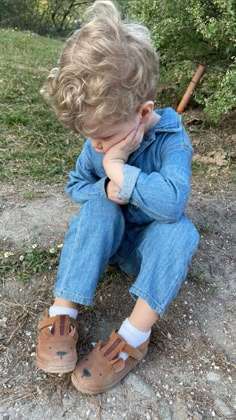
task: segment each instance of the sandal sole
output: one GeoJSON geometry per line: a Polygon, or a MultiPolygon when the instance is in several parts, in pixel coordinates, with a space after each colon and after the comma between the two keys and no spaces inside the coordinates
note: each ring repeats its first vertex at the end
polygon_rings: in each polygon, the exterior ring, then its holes
{"type": "MultiPolygon", "coordinates": [[[[93,395],[105,392],[111,389],[117,385],[126,375],[124,375],[124,377],[119,379],[116,383],[113,383],[113,384],[106,387],[101,388],[97,389],[88,389],[83,387],[77,380],[76,376],[73,374],[72,373],[71,378],[72,383],[77,390],[82,393],[85,394],[93,395]]],[[[127,374],[129,373],[128,371],[127,374]]]]}
{"type": "Polygon", "coordinates": [[[39,368],[48,373],[67,373],[72,372],[75,368],[77,361],[76,359],[75,362],[65,365],[61,366],[55,365],[51,365],[47,364],[39,359],[40,358],[36,357],[36,363],[39,368]]]}
{"type": "Polygon", "coordinates": [[[132,370],[137,366],[146,355],[148,351],[148,348],[147,348],[144,354],[142,359],[133,364],[132,368],[125,373],[124,376],[120,377],[116,382],[112,383],[112,384],[102,388],[101,387],[96,389],[94,388],[92,389],[88,389],[82,386],[78,381],[73,371],[71,378],[72,383],[77,390],[84,394],[90,394],[90,395],[102,393],[107,391],[111,389],[121,382],[126,376],[132,370]]]}

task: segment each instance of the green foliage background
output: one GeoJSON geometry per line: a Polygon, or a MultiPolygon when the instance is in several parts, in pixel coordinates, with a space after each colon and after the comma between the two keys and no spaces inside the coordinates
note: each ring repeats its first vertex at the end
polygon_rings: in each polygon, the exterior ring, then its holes
{"type": "Polygon", "coordinates": [[[199,63],[207,66],[207,70],[200,88],[195,96],[197,102],[204,105],[206,114],[211,121],[218,121],[219,117],[236,106],[236,2],[232,0],[182,0],[174,2],[170,0],[143,0],[141,1],[127,1],[126,10],[129,17],[141,21],[147,25],[151,31],[155,45],[160,52],[161,63],[168,81],[175,82],[179,85],[178,93],[180,98],[199,63]]]}
{"type": "MultiPolygon", "coordinates": [[[[228,111],[235,107],[236,101],[236,0],[179,0],[174,2],[170,0],[117,0],[124,15],[134,20],[143,22],[150,30],[156,47],[160,52],[162,82],[174,86],[175,95],[174,102],[168,104],[175,106],[182,96],[198,65],[203,64],[207,66],[207,70],[194,98],[197,103],[203,105],[208,119],[215,122],[228,111]]],[[[66,36],[80,26],[83,10],[94,1],[77,0],[2,0],[0,11],[0,26],[16,28],[22,30],[29,30],[39,34],[55,36],[66,36]]]]}

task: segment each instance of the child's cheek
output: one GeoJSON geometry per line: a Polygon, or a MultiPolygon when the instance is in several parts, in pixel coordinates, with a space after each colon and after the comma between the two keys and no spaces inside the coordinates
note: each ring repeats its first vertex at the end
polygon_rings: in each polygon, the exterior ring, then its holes
{"type": "Polygon", "coordinates": [[[109,150],[114,146],[119,143],[120,143],[120,139],[119,141],[115,140],[111,140],[109,141],[104,141],[103,144],[103,150],[105,154],[108,150],[109,150]]]}

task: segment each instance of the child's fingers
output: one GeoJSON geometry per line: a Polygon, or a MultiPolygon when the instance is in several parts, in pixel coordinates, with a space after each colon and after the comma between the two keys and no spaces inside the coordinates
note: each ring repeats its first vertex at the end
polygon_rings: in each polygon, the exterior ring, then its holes
{"type": "Polygon", "coordinates": [[[125,140],[128,143],[135,142],[141,139],[142,140],[143,133],[144,129],[144,124],[142,123],[141,122],[137,128],[132,130],[128,135],[125,140]]]}
{"type": "Polygon", "coordinates": [[[139,145],[140,145],[141,142],[143,138],[144,130],[144,125],[142,122],[138,127],[132,140],[133,143],[135,144],[135,143],[139,145]]]}

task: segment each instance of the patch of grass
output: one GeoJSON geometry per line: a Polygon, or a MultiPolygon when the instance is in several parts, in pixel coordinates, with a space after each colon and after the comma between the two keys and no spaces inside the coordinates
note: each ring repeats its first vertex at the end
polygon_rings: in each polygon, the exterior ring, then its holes
{"type": "Polygon", "coordinates": [[[197,285],[199,288],[204,289],[205,292],[207,292],[208,296],[212,296],[217,292],[218,288],[216,284],[208,282],[205,277],[203,272],[194,272],[190,270],[188,274],[188,280],[197,285]]]}
{"type": "Polygon", "coordinates": [[[197,226],[197,230],[198,230],[200,234],[208,234],[212,231],[209,225],[205,225],[199,224],[197,226]]]}
{"type": "Polygon", "coordinates": [[[195,160],[196,161],[192,161],[192,174],[194,175],[198,175],[196,174],[202,175],[206,173],[208,168],[207,165],[195,160]]]}
{"type": "Polygon", "coordinates": [[[236,168],[235,166],[231,172],[231,180],[235,185],[236,183],[236,168]]]}
{"type": "Polygon", "coordinates": [[[28,179],[50,183],[64,182],[69,170],[74,168],[76,158],[82,148],[82,139],[63,128],[42,98],[39,91],[51,68],[56,65],[63,43],[59,41],[28,33],[17,32],[10,30],[0,30],[1,43],[0,58],[0,132],[1,154],[0,179],[12,183],[23,182],[28,179]]]}
{"type": "Polygon", "coordinates": [[[38,191],[34,191],[30,190],[31,191],[25,191],[21,193],[23,194],[21,194],[24,199],[28,200],[32,200],[40,198],[46,197],[46,193],[42,191],[43,192],[38,191]]]}
{"type": "Polygon", "coordinates": [[[31,276],[37,273],[44,273],[49,272],[53,270],[57,267],[59,259],[61,244],[56,248],[52,248],[48,250],[39,248],[33,245],[31,249],[27,249],[22,251],[17,251],[13,252],[9,251],[0,251],[0,272],[2,279],[8,274],[13,274],[17,280],[21,281],[26,282],[31,278],[31,276]]]}
{"type": "Polygon", "coordinates": [[[201,287],[204,286],[206,286],[207,283],[205,278],[203,272],[194,272],[190,270],[188,274],[188,280],[189,280],[194,283],[201,287]]]}

